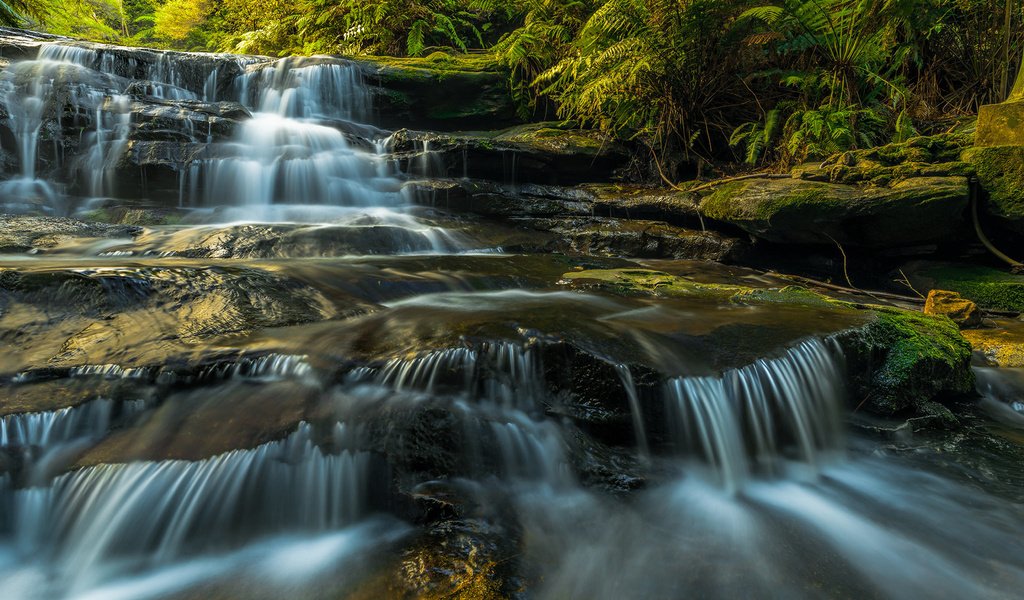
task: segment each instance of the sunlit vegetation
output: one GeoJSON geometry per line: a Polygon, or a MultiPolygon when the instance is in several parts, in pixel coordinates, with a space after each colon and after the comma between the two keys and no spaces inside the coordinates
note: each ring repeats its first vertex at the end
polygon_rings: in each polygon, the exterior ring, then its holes
{"type": "Polygon", "coordinates": [[[554,117],[644,143],[671,175],[677,165],[703,160],[782,166],[839,152],[905,140],[916,135],[948,130],[983,104],[1002,101],[1010,92],[1024,45],[1024,7],[1017,0],[526,0],[52,0],[8,0],[0,6],[1,21],[102,41],[174,48],[278,55],[315,54],[422,56],[437,52],[486,52],[510,71],[510,86],[524,117],[554,117]]]}

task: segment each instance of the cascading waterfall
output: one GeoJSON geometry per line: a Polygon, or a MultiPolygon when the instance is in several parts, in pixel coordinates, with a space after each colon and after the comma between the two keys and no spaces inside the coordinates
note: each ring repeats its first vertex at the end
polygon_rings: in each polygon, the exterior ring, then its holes
{"type": "MultiPolygon", "coordinates": [[[[59,122],[61,113],[68,110],[77,124],[87,117],[92,121],[92,130],[85,135],[82,143],[87,147],[75,169],[86,182],[85,187],[92,196],[103,196],[114,191],[111,169],[125,150],[130,128],[130,99],[118,90],[126,85],[112,76],[113,70],[112,56],[99,54],[92,49],[57,45],[43,45],[36,60],[17,62],[4,71],[0,84],[3,105],[10,116],[11,129],[17,141],[21,168],[20,177],[4,183],[4,190],[16,198],[43,200],[45,207],[52,209],[58,196],[49,182],[37,178],[37,164],[40,158],[39,139],[44,122],[49,118],[59,122]]],[[[55,145],[54,164],[60,165],[62,158],[59,146],[55,145]]]]}
{"type": "Polygon", "coordinates": [[[676,444],[680,453],[694,452],[702,456],[712,467],[728,489],[735,490],[753,473],[782,474],[785,460],[794,459],[816,468],[827,457],[842,450],[844,437],[841,416],[843,389],[836,349],[819,340],[808,340],[793,348],[780,358],[759,360],[752,365],[729,371],[718,377],[677,378],[668,382],[665,392],[676,444]]]}
{"type": "Polygon", "coordinates": [[[288,58],[268,66],[259,65],[236,81],[240,101],[253,111],[253,118],[244,122],[233,141],[222,145],[217,157],[203,161],[200,175],[204,180],[204,204],[211,205],[226,203],[255,208],[267,208],[274,204],[297,204],[358,207],[385,207],[403,204],[399,180],[389,170],[390,163],[383,157],[351,143],[341,131],[324,123],[361,119],[368,111],[369,100],[356,66],[337,64],[317,64],[301,66],[288,58]]]}
{"type": "MultiPolygon", "coordinates": [[[[370,99],[357,66],[345,63],[288,59],[271,62],[237,57],[234,62],[246,72],[235,79],[235,99],[252,111],[252,118],[242,120],[231,140],[216,140],[188,121],[191,139],[206,144],[206,152],[178,166],[179,205],[183,207],[245,207],[238,217],[244,220],[336,220],[339,214],[296,207],[346,208],[365,216],[350,226],[385,224],[411,230],[425,237],[426,246],[412,251],[448,249],[452,242],[418,222],[409,223],[409,216],[388,210],[406,205],[396,164],[381,153],[374,129],[360,124],[370,114],[370,99]]],[[[114,172],[129,146],[135,101],[125,92],[132,81],[120,76],[141,71],[145,74],[143,91],[150,98],[166,102],[218,100],[220,64],[212,61],[200,81],[185,77],[174,53],[155,53],[152,60],[125,57],[104,49],[59,43],[42,44],[37,59],[16,62],[0,77],[0,91],[18,147],[20,176],[3,184],[8,196],[20,199],[21,205],[52,210],[62,192],[47,178],[39,177],[40,139],[44,124],[57,121],[62,111],[70,111],[79,122],[88,122],[79,159],[71,167],[89,197],[116,195],[114,172]],[[67,106],[55,106],[56,97],[68,97],[67,106]]],[[[54,169],[61,166],[61,143],[55,143],[54,169]]]]}
{"type": "MultiPolygon", "coordinates": [[[[345,450],[329,454],[314,444],[312,427],[303,423],[289,438],[250,450],[238,450],[197,462],[174,461],[107,464],[82,469],[59,477],[50,486],[18,490],[14,501],[20,551],[25,555],[46,556],[58,567],[61,581],[73,591],[88,589],[118,574],[146,564],[165,563],[201,549],[232,547],[260,536],[290,531],[323,531],[351,524],[367,514],[371,457],[367,453],[345,450]]],[[[350,444],[348,430],[340,423],[332,432],[334,446],[343,448],[350,444]]]]}
{"type": "Polygon", "coordinates": [[[404,394],[452,398],[450,408],[461,417],[468,446],[467,451],[480,473],[496,473],[503,478],[518,481],[531,481],[558,486],[571,485],[573,481],[565,452],[564,441],[556,424],[542,416],[545,391],[542,367],[535,347],[508,342],[488,342],[473,348],[453,348],[434,351],[412,359],[393,359],[376,371],[366,371],[350,374],[351,380],[388,388],[404,394]]]}

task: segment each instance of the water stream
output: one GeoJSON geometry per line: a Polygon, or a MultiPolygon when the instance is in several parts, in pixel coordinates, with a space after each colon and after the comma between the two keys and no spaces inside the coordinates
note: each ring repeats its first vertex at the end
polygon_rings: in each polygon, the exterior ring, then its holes
{"type": "MultiPolygon", "coordinates": [[[[845,358],[833,335],[863,322],[851,311],[830,307],[747,305],[707,298],[641,297],[567,285],[561,275],[577,268],[641,266],[627,260],[505,253],[487,241],[496,223],[437,220],[412,206],[403,184],[430,172],[428,156],[404,174],[374,122],[373,94],[359,66],[335,60],[209,57],[45,43],[35,59],[17,61],[0,73],[0,96],[17,163],[0,185],[4,211],[73,215],[129,194],[122,159],[140,146],[141,106],[187,112],[203,105],[203,123],[178,141],[196,151],[178,165],[175,201],[188,223],[151,227],[129,239],[58,243],[43,253],[0,256],[11,283],[0,299],[0,390],[0,595],[6,599],[362,598],[465,591],[485,576],[492,597],[583,598],[1014,598],[1024,586],[1024,516],[1017,464],[991,462],[968,443],[945,455],[923,441],[912,451],[850,425],[845,358]],[[247,110],[231,132],[214,135],[214,113],[247,110]],[[82,134],[70,147],[59,138],[70,126],[82,134]]],[[[1014,448],[1021,440],[1024,378],[1012,371],[978,369],[986,438],[1014,448]]],[[[703,266],[709,280],[756,283],[712,264],[703,266]]]]}

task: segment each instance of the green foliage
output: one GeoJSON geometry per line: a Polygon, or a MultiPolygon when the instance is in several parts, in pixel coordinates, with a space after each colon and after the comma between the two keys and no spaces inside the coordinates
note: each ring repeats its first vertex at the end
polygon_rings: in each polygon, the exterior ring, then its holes
{"type": "Polygon", "coordinates": [[[729,104],[740,82],[733,75],[739,62],[737,30],[729,28],[723,33],[723,23],[729,23],[742,9],[744,3],[719,0],[607,0],[594,10],[556,63],[538,76],[534,83],[559,104],[558,114],[563,118],[594,126],[619,135],[642,139],[657,153],[705,151],[727,132],[721,106],[729,104]]]}
{"type": "Polygon", "coordinates": [[[308,0],[309,6],[304,16],[298,19],[297,25],[308,52],[331,52],[347,54],[369,53],[374,54],[420,56],[434,46],[447,46],[461,51],[485,47],[492,38],[495,30],[505,24],[515,11],[514,3],[501,0],[434,0],[418,1],[396,0],[308,0]]]}

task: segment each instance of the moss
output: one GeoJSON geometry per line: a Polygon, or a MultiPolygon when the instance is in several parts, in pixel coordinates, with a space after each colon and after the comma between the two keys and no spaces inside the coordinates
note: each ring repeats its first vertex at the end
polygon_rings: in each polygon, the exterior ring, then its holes
{"type": "Polygon", "coordinates": [[[985,204],[986,211],[993,216],[1014,222],[1015,229],[1024,230],[1024,147],[1012,146],[972,148],[963,154],[963,160],[974,168],[980,185],[987,194],[989,200],[985,204]]]}
{"type": "Polygon", "coordinates": [[[610,269],[606,270],[594,269],[563,274],[563,280],[595,285],[617,293],[628,295],[658,295],[678,297],[690,297],[713,298],[727,300],[740,293],[753,291],[749,288],[722,284],[710,284],[698,283],[686,278],[674,276],[658,271],[638,269],[610,269]]]}
{"type": "Polygon", "coordinates": [[[888,415],[911,412],[933,416],[935,411],[928,409],[928,403],[944,396],[971,393],[974,385],[973,373],[970,368],[971,347],[956,325],[946,317],[935,317],[890,307],[872,306],[877,318],[867,326],[837,336],[847,353],[856,393],[855,404],[874,412],[888,415]]]}
{"type": "Polygon", "coordinates": [[[740,218],[768,222],[784,211],[797,211],[806,207],[816,207],[826,210],[836,203],[830,197],[828,184],[804,183],[800,185],[782,187],[774,186],[771,194],[767,197],[746,193],[764,184],[759,180],[749,180],[729,183],[718,187],[701,201],[701,209],[705,217],[726,221],[740,218]],[[738,200],[749,195],[754,201],[743,202],[738,204],[738,200]]]}
{"type": "Polygon", "coordinates": [[[1024,312],[1024,276],[1011,274],[994,268],[972,266],[946,265],[925,270],[921,274],[933,283],[932,287],[956,292],[985,308],[1018,312],[1024,312]]]}
{"type": "Polygon", "coordinates": [[[744,290],[734,295],[731,300],[738,303],[777,304],[795,305],[827,308],[850,307],[850,304],[836,300],[800,286],[788,286],[781,288],[769,288],[744,290]]]}

